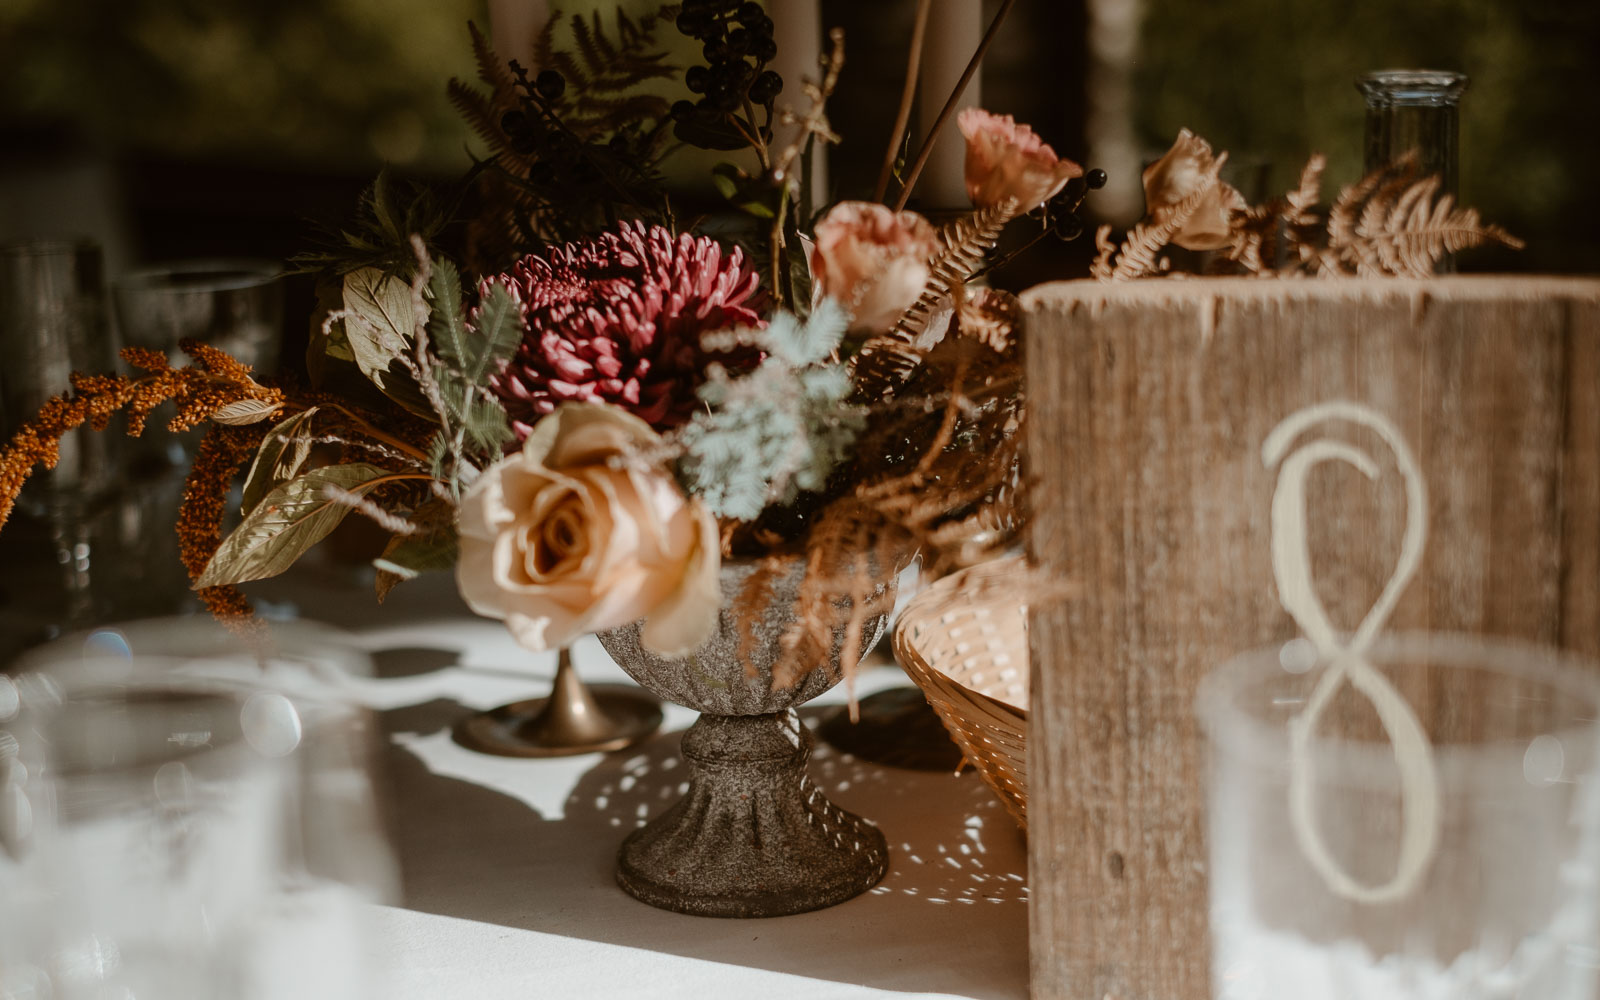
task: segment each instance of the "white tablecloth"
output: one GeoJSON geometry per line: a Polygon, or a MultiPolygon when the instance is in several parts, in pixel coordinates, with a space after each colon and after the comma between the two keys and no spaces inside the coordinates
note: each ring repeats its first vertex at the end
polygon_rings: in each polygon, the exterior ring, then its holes
{"type": "MultiPolygon", "coordinates": [[[[388,795],[402,884],[401,905],[379,909],[373,946],[386,1000],[480,1000],[544,998],[856,998],[889,995],[1018,998],[1027,996],[1026,843],[1014,822],[976,774],[926,773],[869,765],[818,742],[811,775],[835,802],[878,823],[893,853],[888,877],[870,893],[824,911],[767,920],[712,920],[656,910],[628,897],[613,882],[615,852],[624,834],[674,800],[687,776],[677,743],[695,713],[669,704],[662,733],[632,751],[552,760],[504,759],[471,752],[452,741],[451,728],[465,713],[546,692],[555,656],[530,654],[516,646],[499,623],[475,618],[460,604],[448,577],[427,578],[398,587],[382,608],[346,575],[299,571],[255,590],[280,608],[351,629],[376,659],[378,677],[363,688],[379,717],[386,744],[379,771],[388,795]]],[[[628,682],[591,637],[574,647],[575,666],[590,681],[628,682]]],[[[861,693],[907,682],[897,667],[883,665],[863,671],[861,693]]],[[[837,688],[801,712],[813,721],[845,702],[837,688]]]]}

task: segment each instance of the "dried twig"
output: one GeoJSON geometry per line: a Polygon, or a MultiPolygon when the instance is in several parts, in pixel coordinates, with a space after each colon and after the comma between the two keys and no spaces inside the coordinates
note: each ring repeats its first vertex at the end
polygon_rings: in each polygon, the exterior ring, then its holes
{"type": "Polygon", "coordinates": [[[411,536],[421,533],[423,529],[418,525],[404,518],[385,510],[365,497],[332,485],[324,487],[324,496],[331,501],[363,515],[394,535],[411,536]]]}
{"type": "Polygon", "coordinates": [[[1002,0],[1001,5],[973,56],[920,148],[918,155],[908,172],[895,207],[897,211],[903,210],[927,161],[931,156],[936,141],[995,38],[1002,23],[1017,0],[1002,0]]]}
{"type": "Polygon", "coordinates": [[[895,163],[906,134],[920,76],[920,67],[926,31],[932,0],[919,0],[911,38],[906,75],[895,123],[891,130],[884,159],[874,192],[873,201],[884,202],[895,163]]]}

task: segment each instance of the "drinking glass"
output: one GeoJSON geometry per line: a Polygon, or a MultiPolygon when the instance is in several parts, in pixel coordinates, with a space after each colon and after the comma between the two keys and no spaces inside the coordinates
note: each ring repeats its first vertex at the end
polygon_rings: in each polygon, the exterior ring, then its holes
{"type": "MultiPolygon", "coordinates": [[[[272,374],[278,366],[283,309],[283,291],[277,262],[243,259],[200,259],[178,261],[129,272],[112,283],[115,314],[122,345],[150,348],[167,354],[174,367],[189,363],[178,345],[186,337],[212,345],[255,368],[257,374],[272,374]]],[[[139,438],[129,442],[126,517],[146,522],[149,529],[130,534],[127,547],[144,569],[141,606],[128,609],[134,614],[169,614],[192,602],[188,577],[182,566],[172,524],[181,502],[185,479],[203,429],[175,435],[164,427],[171,407],[161,407],[139,438]]]]}
{"type": "MultiPolygon", "coordinates": [[[[99,247],[84,241],[36,241],[0,245],[0,441],[6,440],[49,399],[68,390],[73,371],[108,372],[115,363],[116,347],[106,320],[102,262],[99,247]]],[[[59,461],[53,470],[37,469],[18,499],[17,510],[49,534],[66,606],[55,613],[66,623],[85,624],[94,619],[105,594],[95,588],[94,557],[115,545],[108,540],[116,529],[115,495],[121,472],[120,455],[111,436],[80,428],[61,437],[59,461]]]]}
{"type": "Polygon", "coordinates": [[[283,303],[279,264],[269,261],[241,259],[198,259],[173,262],[127,273],[115,282],[113,292],[119,331],[124,345],[147,347],[171,354],[175,364],[183,363],[178,341],[189,337],[220,349],[263,374],[273,374],[278,365],[283,303]]]}
{"type": "Polygon", "coordinates": [[[1408,153],[1417,156],[1420,175],[1438,174],[1441,179],[1441,193],[1456,194],[1458,188],[1459,106],[1469,78],[1458,72],[1430,70],[1385,70],[1364,75],[1356,83],[1366,102],[1364,168],[1369,173],[1389,165],[1408,153]]]}
{"type": "Polygon", "coordinates": [[[1595,1000],[1600,938],[1600,722],[1600,667],[1541,647],[1460,635],[1408,634],[1381,640],[1365,657],[1406,701],[1432,746],[1434,796],[1405,792],[1395,747],[1374,704],[1343,683],[1300,750],[1290,741],[1290,721],[1302,711],[1326,668],[1305,640],[1246,654],[1220,668],[1201,685],[1197,711],[1210,740],[1209,834],[1214,995],[1222,1000],[1595,1000]],[[1433,833],[1437,838],[1414,883],[1402,892],[1364,896],[1330,877],[1327,866],[1314,863],[1291,804],[1291,762],[1301,752],[1310,825],[1330,861],[1361,888],[1398,884],[1407,833],[1433,833]]]}
{"type": "Polygon", "coordinates": [[[346,681],[371,667],[329,628],[275,626],[262,642],[243,642],[201,619],[167,619],[132,624],[57,641],[26,656],[11,688],[17,708],[0,727],[1,842],[8,859],[0,862],[0,996],[52,998],[162,997],[166,1000],[359,998],[370,991],[364,936],[370,902],[392,901],[395,883],[393,857],[382,831],[367,769],[368,719],[340,693],[346,681]]]}
{"type": "MultiPolygon", "coordinates": [[[[1366,74],[1355,83],[1366,101],[1364,137],[1364,169],[1368,174],[1388,166],[1408,154],[1416,157],[1419,176],[1437,175],[1441,180],[1439,194],[1458,195],[1459,157],[1459,104],[1468,84],[1468,77],[1457,72],[1430,70],[1387,70],[1366,74]]],[[[1445,254],[1436,265],[1436,273],[1452,273],[1455,269],[1453,254],[1445,254]]]]}

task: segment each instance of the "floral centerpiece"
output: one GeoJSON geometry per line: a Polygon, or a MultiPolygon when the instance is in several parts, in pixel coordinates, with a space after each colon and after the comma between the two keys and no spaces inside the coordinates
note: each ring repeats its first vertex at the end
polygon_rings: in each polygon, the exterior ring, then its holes
{"type": "MultiPolygon", "coordinates": [[[[775,653],[743,710],[779,717],[819,664],[849,674],[893,598],[884,581],[917,556],[934,575],[1010,546],[1026,518],[1020,451],[1025,419],[1017,299],[980,282],[1007,226],[1074,238],[1080,204],[1105,174],[1080,168],[1009,117],[971,108],[954,120],[965,138],[969,210],[939,226],[905,207],[917,174],[892,157],[884,173],[901,181],[896,198],[809,205],[808,164],[816,147],[837,141],[825,111],[845,62],[842,33],[799,94],[783,94],[771,21],[757,2],[686,0],[641,18],[574,16],[538,38],[538,73],[498,60],[475,29],[471,33],[486,91],[452,80],[450,95],[488,151],[445,198],[378,178],[355,221],[306,263],[323,274],[305,382],[262,378],[215,348],[186,343],[192,365],[174,369],[155,351],[124,350],[132,374],[80,374],[0,451],[0,525],[33,467],[55,463],[61,434],[82,424],[103,430],[118,410],[137,435],[158,405],[175,402],[174,430],[206,424],[177,518],[182,557],[200,596],[217,615],[248,623],[249,605],[237,586],[280,573],[354,512],[389,534],[377,563],[377,598],[424,572],[453,570],[465,601],[535,650],[563,647],[582,634],[636,627],[640,660],[663,677],[721,633],[729,599],[748,605],[729,649],[750,649],[776,621],[775,653]],[[723,201],[708,208],[668,184],[662,163],[683,145],[730,154],[708,177],[723,201]],[[701,61],[674,67],[661,36],[673,29],[700,44],[701,61]],[[239,523],[226,532],[230,483],[244,479],[239,523]],[[678,84],[686,96],[673,102],[641,84],[678,84]],[[742,565],[737,595],[722,588],[730,560],[742,565]],[[781,592],[788,614],[760,614],[781,592]]],[[[1227,157],[1187,131],[1144,176],[1149,214],[1118,245],[1102,226],[1091,276],[1110,282],[1169,273],[1168,245],[1207,254],[1208,270],[1259,275],[1427,274],[1444,254],[1490,240],[1515,243],[1400,162],[1343,191],[1324,216],[1319,208],[1322,159],[1313,157],[1295,191],[1253,208],[1220,176],[1227,157]]],[[[879,846],[866,868],[844,866],[818,906],[858,892],[882,874],[881,837],[852,817],[805,804],[802,735],[767,733],[761,754],[802,747],[789,792],[766,822],[806,815],[879,846]]],[[[648,872],[688,864],[667,835],[635,844],[630,890],[661,905],[688,905],[648,872]]],[[[723,777],[713,799],[748,779],[723,777]]]]}

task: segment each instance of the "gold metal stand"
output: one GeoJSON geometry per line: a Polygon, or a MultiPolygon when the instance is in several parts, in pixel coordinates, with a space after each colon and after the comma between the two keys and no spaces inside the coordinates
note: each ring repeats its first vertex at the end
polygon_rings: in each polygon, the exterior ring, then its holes
{"type": "Polygon", "coordinates": [[[559,652],[558,668],[550,696],[516,702],[470,716],[456,728],[456,741],[472,750],[500,756],[536,758],[620,750],[646,739],[659,728],[663,716],[658,702],[640,690],[621,686],[589,688],[580,680],[573,666],[568,648],[559,652]]]}

